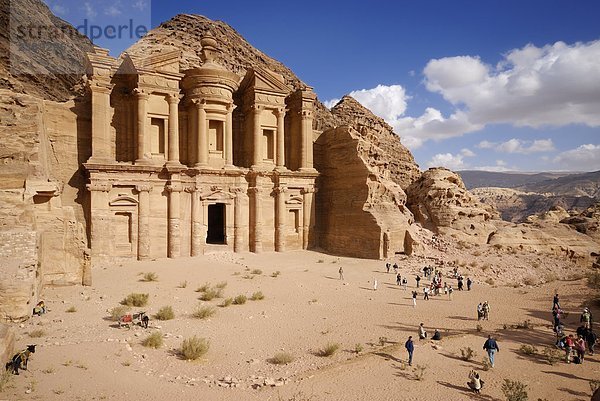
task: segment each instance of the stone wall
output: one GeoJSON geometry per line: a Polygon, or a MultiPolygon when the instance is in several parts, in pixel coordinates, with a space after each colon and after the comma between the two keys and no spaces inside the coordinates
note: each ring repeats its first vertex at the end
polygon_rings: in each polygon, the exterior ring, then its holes
{"type": "Polygon", "coordinates": [[[10,326],[6,324],[0,323],[0,366],[4,366],[8,362],[9,362],[14,354],[15,344],[15,337],[14,330],[10,326]]]}

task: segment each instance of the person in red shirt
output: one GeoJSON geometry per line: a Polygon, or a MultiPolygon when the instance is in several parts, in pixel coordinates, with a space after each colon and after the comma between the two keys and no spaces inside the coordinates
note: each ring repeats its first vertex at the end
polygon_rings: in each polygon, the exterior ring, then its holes
{"type": "Polygon", "coordinates": [[[565,348],[566,354],[566,362],[569,363],[571,362],[571,356],[572,348],[573,350],[575,344],[574,339],[572,334],[570,334],[566,339],[565,345],[566,344],[565,348]]]}

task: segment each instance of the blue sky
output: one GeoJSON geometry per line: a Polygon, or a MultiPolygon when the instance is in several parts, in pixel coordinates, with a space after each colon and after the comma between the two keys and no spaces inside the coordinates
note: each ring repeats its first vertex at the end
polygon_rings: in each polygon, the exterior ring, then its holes
{"type": "MultiPolygon", "coordinates": [[[[471,169],[534,171],[600,171],[600,1],[578,1],[350,1],[190,1],[94,1],[46,0],[47,4],[61,17],[77,25],[85,17],[101,26],[133,17],[137,25],[155,26],[179,13],[195,13],[227,22],[257,48],[287,65],[303,80],[314,88],[320,99],[330,105],[347,93],[351,93],[363,104],[388,121],[413,153],[421,168],[442,164],[453,169],[471,169]]],[[[116,55],[132,42],[128,37],[121,40],[101,38],[96,41],[116,55]]]]}

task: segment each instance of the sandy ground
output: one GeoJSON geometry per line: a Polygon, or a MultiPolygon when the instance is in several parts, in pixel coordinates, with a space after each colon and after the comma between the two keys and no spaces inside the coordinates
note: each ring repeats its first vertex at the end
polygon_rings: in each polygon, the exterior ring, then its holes
{"type": "MultiPolygon", "coordinates": [[[[468,255],[436,254],[447,260],[466,259],[461,270],[476,278],[473,289],[423,301],[421,292],[415,309],[409,295],[415,285],[414,274],[430,261],[422,258],[397,256],[402,276],[409,275],[408,291],[395,285],[395,275],[385,273],[384,262],[335,257],[305,250],[280,254],[216,254],[195,258],[124,263],[94,270],[93,287],[47,288],[44,294],[49,313],[16,326],[18,348],[35,342],[39,346],[30,361],[29,370],[11,379],[11,387],[0,393],[0,400],[163,400],[170,397],[180,400],[467,400],[504,400],[500,387],[504,379],[518,380],[528,385],[530,399],[567,400],[590,400],[589,379],[600,380],[600,354],[588,357],[581,366],[562,362],[551,366],[542,356],[526,356],[518,350],[522,344],[534,344],[540,352],[555,341],[550,325],[553,291],[559,290],[564,308],[569,314],[566,323],[571,333],[576,327],[583,304],[593,296],[583,280],[557,281],[537,286],[491,286],[482,281],[493,274],[497,281],[514,282],[508,274],[525,256],[500,257],[490,269],[467,265],[468,255]],[[151,320],[149,328],[118,329],[108,318],[108,311],[131,292],[150,293],[150,303],[144,309],[152,316],[161,306],[172,305],[177,317],[168,321],[151,320]],[[485,382],[482,396],[467,392],[466,383],[470,369],[481,369],[484,353],[482,347],[488,332],[497,337],[501,349],[494,369],[480,372],[485,382]],[[266,299],[218,308],[223,299],[202,302],[196,289],[202,284],[226,281],[225,298],[262,291],[266,299]],[[196,335],[210,340],[210,351],[198,362],[183,361],[176,352],[184,338],[196,335]],[[430,333],[437,327],[445,338],[438,342],[417,340],[413,368],[407,367],[404,344],[409,334],[417,338],[417,327],[422,321],[430,333]],[[164,335],[164,347],[154,350],[141,346],[141,340],[156,329],[164,335]],[[190,317],[198,304],[217,305],[217,314],[206,321],[190,317]],[[476,321],[476,303],[487,300],[491,305],[491,321],[476,321]],[[292,354],[296,359],[288,365],[274,365],[267,360],[282,350],[292,354]],[[331,357],[319,357],[316,352],[327,343],[340,343],[340,350],[331,357]],[[460,348],[471,347],[478,353],[472,362],[460,359],[460,348]],[[156,272],[159,281],[140,282],[143,272],[156,272]],[[534,326],[533,330],[511,328],[528,318],[534,326]],[[416,380],[416,365],[425,367],[423,380],[416,380]],[[45,333],[41,338],[30,338],[29,334],[39,328],[45,333]],[[339,280],[338,269],[343,266],[345,279],[339,280]],[[353,351],[357,343],[364,348],[358,355],[353,351]],[[378,290],[372,290],[374,278],[378,280],[378,290]],[[261,269],[263,274],[251,274],[252,269],[261,269]],[[77,312],[66,312],[72,306],[77,312]]],[[[571,266],[557,261],[555,276],[566,277],[571,266]]],[[[598,307],[591,310],[600,317],[598,307]]]]}

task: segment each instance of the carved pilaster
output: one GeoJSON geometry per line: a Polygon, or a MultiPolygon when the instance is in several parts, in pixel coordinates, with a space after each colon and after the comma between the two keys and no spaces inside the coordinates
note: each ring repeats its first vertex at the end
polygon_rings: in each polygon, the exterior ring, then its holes
{"type": "Polygon", "coordinates": [[[137,104],[137,122],[136,126],[137,138],[137,155],[136,163],[141,164],[148,163],[150,160],[149,150],[146,143],[147,141],[146,129],[147,121],[147,102],[149,98],[149,94],[138,88],[133,91],[137,104]]]}
{"type": "Polygon", "coordinates": [[[168,165],[180,165],[179,156],[179,118],[178,105],[180,100],[179,98],[179,94],[175,93],[167,96],[167,100],[169,105],[168,134],[168,165]]]}
{"type": "Polygon", "coordinates": [[[152,185],[148,184],[135,185],[138,192],[138,259],[141,260],[148,259],[150,255],[150,227],[149,223],[150,213],[150,192],[152,189],[152,185]]]}
{"type": "Polygon", "coordinates": [[[261,165],[263,158],[261,142],[262,142],[262,134],[260,117],[262,111],[259,105],[254,105],[252,109],[253,123],[253,160],[252,167],[257,167],[261,165]]]}
{"type": "Polygon", "coordinates": [[[285,109],[281,108],[276,110],[277,126],[277,133],[276,140],[277,144],[276,157],[276,168],[280,170],[284,169],[285,163],[285,146],[284,125],[285,109]]]}
{"type": "Polygon", "coordinates": [[[233,126],[232,113],[236,106],[231,102],[227,107],[227,112],[225,124],[225,137],[224,142],[225,158],[225,167],[233,167],[233,126]]]}
{"type": "Polygon", "coordinates": [[[110,154],[110,109],[110,95],[112,87],[110,83],[96,77],[93,77],[90,84],[92,111],[92,156],[88,162],[93,163],[105,163],[114,161],[110,154]]]}
{"type": "Polygon", "coordinates": [[[196,134],[197,140],[196,139],[197,148],[197,160],[196,167],[204,168],[208,166],[208,161],[209,155],[208,144],[207,117],[205,107],[205,100],[199,100],[195,102],[197,114],[197,129],[196,134]]]}
{"type": "Polygon", "coordinates": [[[91,217],[90,230],[91,250],[92,256],[104,256],[109,254],[109,244],[110,236],[106,234],[110,228],[109,220],[108,201],[108,194],[112,187],[111,182],[93,182],[86,185],[86,187],[90,192],[91,204],[90,208],[92,212],[91,217]]]}
{"type": "Polygon", "coordinates": [[[312,238],[314,238],[314,224],[315,214],[314,193],[318,191],[314,187],[309,187],[301,190],[301,194],[303,195],[303,224],[302,229],[303,245],[303,249],[307,249],[311,248],[314,244],[312,238]]]}

